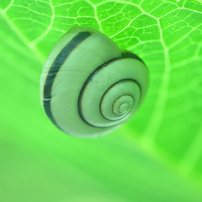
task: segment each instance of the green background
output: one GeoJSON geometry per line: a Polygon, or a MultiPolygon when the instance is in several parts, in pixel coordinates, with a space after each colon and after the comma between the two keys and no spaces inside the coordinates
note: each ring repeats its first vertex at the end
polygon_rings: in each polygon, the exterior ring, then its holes
{"type": "Polygon", "coordinates": [[[202,37],[202,2],[194,0],[170,0],[166,1],[156,0],[101,1],[95,0],[76,1],[56,0],[0,0],[0,96],[0,202],[64,202],[68,201],[105,202],[135,201],[140,202],[195,202],[202,201],[202,37]],[[85,139],[73,137],[65,134],[55,127],[46,116],[40,103],[39,92],[40,75],[46,58],[54,45],[63,34],[75,25],[91,27],[99,30],[114,40],[120,48],[132,51],[141,57],[149,68],[150,82],[147,95],[142,105],[135,115],[121,128],[108,135],[93,139],[85,139]]]}

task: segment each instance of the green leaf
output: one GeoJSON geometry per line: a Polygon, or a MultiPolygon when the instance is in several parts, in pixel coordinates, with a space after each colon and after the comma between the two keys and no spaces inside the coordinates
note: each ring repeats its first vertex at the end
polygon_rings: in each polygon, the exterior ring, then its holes
{"type": "Polygon", "coordinates": [[[0,126],[0,191],[1,201],[7,202],[38,201],[111,201],[136,201],[140,202],[201,201],[202,179],[202,68],[202,2],[198,0],[138,0],[108,1],[88,0],[84,1],[74,0],[69,1],[61,0],[0,0],[0,52],[1,76],[0,83],[1,89],[0,126]],[[142,58],[148,67],[150,76],[149,90],[143,104],[131,120],[118,130],[106,136],[95,139],[80,139],[66,135],[55,127],[46,116],[40,104],[39,93],[39,81],[44,62],[50,51],[59,38],[72,27],[77,25],[91,27],[99,30],[109,36],[123,49],[131,50],[142,58]]]}

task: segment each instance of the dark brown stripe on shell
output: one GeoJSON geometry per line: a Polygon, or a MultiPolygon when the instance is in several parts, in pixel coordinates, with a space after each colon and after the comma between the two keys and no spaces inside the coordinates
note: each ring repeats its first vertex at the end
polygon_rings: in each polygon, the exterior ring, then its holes
{"type": "Polygon", "coordinates": [[[47,75],[44,87],[44,96],[43,103],[45,111],[47,115],[55,125],[61,129],[58,125],[56,121],[53,116],[51,109],[51,93],[54,80],[62,65],[74,49],[83,41],[91,35],[91,33],[86,31],[87,32],[81,32],[76,35],[62,50],[57,56],[51,66],[47,75]]]}

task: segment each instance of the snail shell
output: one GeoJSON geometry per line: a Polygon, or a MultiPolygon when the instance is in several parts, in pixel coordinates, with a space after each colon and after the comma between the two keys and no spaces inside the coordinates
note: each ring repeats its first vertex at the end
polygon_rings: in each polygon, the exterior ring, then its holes
{"type": "Polygon", "coordinates": [[[55,45],[45,62],[41,77],[40,89],[41,95],[41,101],[47,115],[54,124],[63,131],[68,134],[80,137],[94,137],[106,134],[117,128],[132,116],[141,103],[145,95],[148,85],[148,71],[142,60],[134,54],[128,51],[121,51],[119,47],[109,38],[98,31],[91,28],[79,27],[74,27],[67,32],[55,45]]]}

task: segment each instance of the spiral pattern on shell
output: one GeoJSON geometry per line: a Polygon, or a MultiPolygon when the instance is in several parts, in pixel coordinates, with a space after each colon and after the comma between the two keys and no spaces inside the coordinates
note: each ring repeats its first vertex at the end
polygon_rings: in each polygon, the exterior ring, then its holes
{"type": "Polygon", "coordinates": [[[56,44],[46,60],[41,77],[41,101],[47,115],[56,126],[68,134],[80,137],[94,137],[105,134],[119,127],[124,122],[130,118],[138,108],[144,97],[148,86],[148,71],[142,60],[137,56],[131,52],[127,51],[121,51],[119,47],[109,38],[98,31],[91,28],[79,27],[74,27],[67,32],[56,44]]]}

